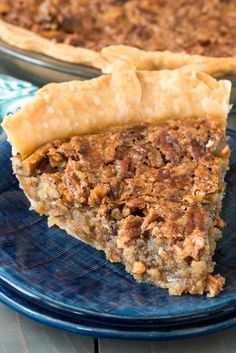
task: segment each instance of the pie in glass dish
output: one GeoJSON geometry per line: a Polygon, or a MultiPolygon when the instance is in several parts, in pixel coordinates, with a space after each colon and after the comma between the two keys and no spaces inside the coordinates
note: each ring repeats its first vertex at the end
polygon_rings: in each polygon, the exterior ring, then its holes
{"type": "Polygon", "coordinates": [[[222,195],[225,187],[224,176],[228,167],[229,151],[225,134],[226,119],[229,108],[230,82],[225,80],[218,81],[204,73],[189,73],[179,70],[164,70],[156,72],[117,72],[89,81],[74,81],[57,84],[50,84],[39,90],[33,99],[12,116],[5,117],[3,124],[13,151],[12,163],[15,174],[33,210],[48,217],[49,226],[57,226],[99,250],[103,250],[110,261],[123,263],[126,270],[138,281],[143,281],[168,290],[171,295],[180,295],[184,293],[199,294],[206,292],[212,297],[218,294],[225,281],[219,274],[213,275],[214,265],[212,258],[224,224],[220,217],[222,195]]]}
{"type": "Polygon", "coordinates": [[[65,0],[0,0],[0,38],[12,45],[24,49],[40,52],[60,60],[91,65],[100,69],[106,74],[120,68],[134,67],[142,70],[165,69],[172,69],[187,65],[194,69],[217,75],[236,71],[236,0],[223,0],[182,0],[178,1],[166,0],[76,0],[69,1],[65,0]]]}

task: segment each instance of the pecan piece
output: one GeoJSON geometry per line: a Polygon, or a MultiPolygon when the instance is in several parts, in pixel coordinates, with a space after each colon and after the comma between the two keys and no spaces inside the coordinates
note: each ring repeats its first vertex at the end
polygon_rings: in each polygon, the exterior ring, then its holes
{"type": "Polygon", "coordinates": [[[70,158],[76,160],[78,156],[77,150],[76,149],[73,145],[72,143],[63,143],[60,147],[59,145],[58,152],[68,158],[70,158]]]}
{"type": "Polygon", "coordinates": [[[187,222],[185,228],[185,234],[189,235],[196,229],[198,229],[200,231],[204,231],[204,219],[203,214],[200,208],[197,204],[195,204],[190,207],[187,213],[187,222]]]}
{"type": "Polygon", "coordinates": [[[159,168],[164,166],[164,162],[162,157],[161,154],[157,148],[150,146],[148,150],[148,162],[147,160],[148,165],[155,168],[159,168]]]}
{"type": "Polygon", "coordinates": [[[144,199],[140,198],[132,198],[134,199],[130,199],[126,204],[126,205],[130,210],[132,212],[145,207],[145,203],[144,199]]]}
{"type": "Polygon", "coordinates": [[[122,235],[126,238],[130,240],[133,240],[139,238],[141,235],[141,225],[143,221],[143,219],[142,217],[130,215],[131,216],[126,217],[122,223],[122,235]]]}
{"type": "Polygon", "coordinates": [[[104,161],[102,155],[102,151],[96,148],[96,146],[92,146],[92,144],[88,141],[86,141],[82,143],[81,142],[79,152],[83,157],[86,161],[87,161],[94,167],[98,167],[102,165],[104,161]]]}
{"type": "Polygon", "coordinates": [[[63,186],[64,193],[68,194],[69,192],[70,196],[70,199],[82,203],[86,202],[89,194],[89,187],[87,178],[86,174],[79,170],[78,166],[78,162],[71,160],[68,163],[66,171],[62,178],[63,186]]]}
{"type": "Polygon", "coordinates": [[[219,275],[216,275],[214,276],[210,274],[208,274],[207,281],[207,288],[206,286],[207,291],[209,291],[208,297],[215,297],[222,289],[225,282],[224,278],[219,275]]]}
{"type": "Polygon", "coordinates": [[[16,165],[16,172],[20,175],[28,176],[33,174],[44,160],[46,162],[47,154],[51,151],[49,150],[54,148],[54,142],[50,142],[45,144],[44,144],[28,157],[20,163],[16,165]]]}
{"type": "Polygon", "coordinates": [[[117,178],[122,180],[127,178],[131,177],[131,171],[130,173],[129,169],[131,162],[128,156],[124,158],[125,159],[119,160],[115,163],[115,167],[117,174],[117,178]]]}
{"type": "Polygon", "coordinates": [[[178,162],[180,159],[181,148],[180,147],[177,140],[169,133],[165,131],[160,134],[160,146],[161,150],[165,156],[167,160],[174,164],[178,162]]]}
{"type": "Polygon", "coordinates": [[[143,229],[141,230],[145,230],[149,225],[151,223],[154,221],[160,222],[164,222],[164,220],[159,214],[157,210],[151,209],[150,210],[148,214],[145,218],[141,228],[143,229]]]}
{"type": "Polygon", "coordinates": [[[195,139],[194,138],[191,142],[191,150],[194,161],[199,162],[202,157],[202,149],[200,143],[195,139]]]}
{"type": "Polygon", "coordinates": [[[137,145],[139,146],[135,146],[130,149],[128,153],[129,157],[133,160],[131,161],[137,161],[141,160],[145,158],[147,154],[147,151],[145,147],[141,146],[137,145]]]}
{"type": "Polygon", "coordinates": [[[92,206],[97,205],[99,205],[104,197],[106,196],[110,189],[108,185],[106,184],[101,184],[96,186],[95,186],[93,190],[90,191],[90,194],[88,200],[88,204],[92,206]]]}
{"type": "Polygon", "coordinates": [[[166,179],[169,179],[170,177],[170,173],[169,169],[158,169],[156,173],[156,181],[158,182],[162,182],[166,179]]]}

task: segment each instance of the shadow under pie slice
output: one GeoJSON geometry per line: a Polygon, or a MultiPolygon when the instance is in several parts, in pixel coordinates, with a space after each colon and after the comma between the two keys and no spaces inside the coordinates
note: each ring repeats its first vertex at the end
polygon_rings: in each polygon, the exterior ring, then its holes
{"type": "Polygon", "coordinates": [[[213,275],[214,263],[212,259],[223,225],[220,215],[222,197],[224,190],[224,176],[228,167],[229,149],[226,143],[225,129],[230,89],[229,81],[217,81],[205,74],[197,73],[188,74],[177,71],[117,73],[87,82],[74,82],[48,85],[38,92],[35,98],[12,117],[6,117],[3,124],[13,148],[13,169],[33,209],[42,215],[48,216],[49,226],[57,225],[68,233],[104,252],[110,261],[123,263],[126,269],[137,280],[146,282],[162,288],[168,288],[171,295],[179,295],[183,293],[200,294],[208,292],[209,296],[215,296],[223,288],[224,280],[220,275],[213,275]]]}

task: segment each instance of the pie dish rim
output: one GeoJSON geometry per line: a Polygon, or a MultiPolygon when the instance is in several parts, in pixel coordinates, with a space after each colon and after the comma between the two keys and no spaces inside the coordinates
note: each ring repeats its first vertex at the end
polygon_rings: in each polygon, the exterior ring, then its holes
{"type": "Polygon", "coordinates": [[[117,70],[137,69],[142,70],[150,70],[173,69],[184,67],[188,70],[201,71],[216,76],[233,73],[236,72],[236,56],[226,57],[212,57],[200,55],[191,55],[184,52],[177,53],[169,51],[146,51],[131,46],[121,45],[113,45],[103,48],[99,51],[74,46],[61,43],[56,43],[51,40],[46,39],[31,31],[9,23],[0,18],[0,38],[8,44],[12,45],[20,49],[29,50],[43,54],[61,61],[80,64],[89,65],[102,71],[102,73],[111,73],[117,70]]]}

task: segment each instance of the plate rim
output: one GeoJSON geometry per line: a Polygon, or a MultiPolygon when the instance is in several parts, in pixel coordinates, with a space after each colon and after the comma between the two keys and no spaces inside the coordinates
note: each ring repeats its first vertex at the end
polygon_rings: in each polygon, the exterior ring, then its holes
{"type": "Polygon", "coordinates": [[[81,323],[64,320],[61,318],[54,317],[48,310],[46,314],[40,312],[40,308],[35,305],[32,307],[29,302],[16,295],[2,286],[0,288],[0,302],[15,311],[28,318],[48,326],[66,331],[77,333],[82,335],[91,336],[99,338],[106,338],[131,340],[154,341],[152,340],[161,341],[176,340],[189,338],[216,333],[236,325],[236,312],[233,317],[220,321],[221,322],[207,324],[200,327],[191,327],[172,330],[167,327],[165,331],[160,331],[152,329],[146,331],[140,330],[139,331],[135,330],[127,331],[125,328],[121,329],[109,328],[109,326],[103,325],[99,327],[94,325],[87,320],[81,322],[81,323]]]}

